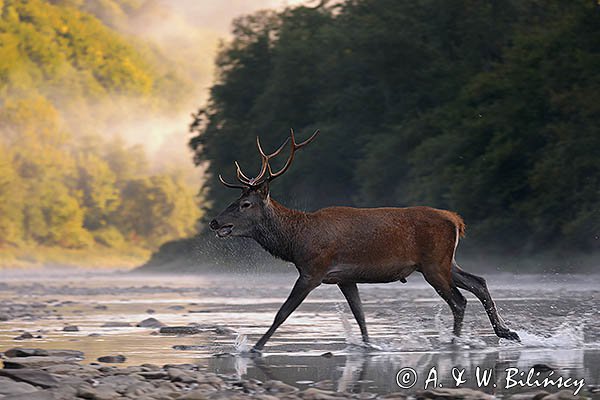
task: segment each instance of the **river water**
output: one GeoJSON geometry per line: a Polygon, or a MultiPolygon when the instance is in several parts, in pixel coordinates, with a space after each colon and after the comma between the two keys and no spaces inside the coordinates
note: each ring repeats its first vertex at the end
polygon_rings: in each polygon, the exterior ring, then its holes
{"type": "MultiPolygon", "coordinates": [[[[12,319],[0,323],[0,352],[13,347],[82,350],[86,356],[84,363],[95,362],[98,356],[121,354],[127,357],[125,365],[181,363],[196,363],[209,370],[242,378],[275,379],[303,388],[313,386],[340,391],[381,393],[398,392],[412,393],[416,390],[434,386],[453,387],[462,370],[462,387],[478,388],[497,395],[536,390],[514,382],[538,363],[554,369],[532,376],[540,381],[549,374],[554,378],[571,378],[571,393],[576,389],[575,382],[585,381],[580,394],[597,397],[585,391],[600,383],[600,276],[562,275],[487,275],[488,286],[502,316],[522,338],[521,344],[500,340],[494,336],[482,306],[474,296],[464,293],[468,300],[463,337],[458,340],[451,335],[452,316],[448,307],[416,272],[407,283],[359,285],[373,347],[367,348],[361,345],[358,328],[338,288],[333,285],[323,285],[316,289],[269,341],[261,357],[250,357],[244,353],[266,330],[294,283],[294,274],[237,274],[178,276],[174,275],[149,276],[118,273],[56,273],[34,271],[24,273],[0,272],[0,311],[11,312],[12,319]],[[170,326],[197,324],[202,333],[189,336],[159,335],[156,329],[134,327],[137,323],[151,316],[170,326]],[[14,340],[23,330],[42,337],[21,341],[14,340]],[[78,332],[63,332],[64,325],[78,325],[78,332]],[[487,372],[492,376],[487,384],[478,382],[487,372]],[[102,327],[115,322],[132,325],[119,327],[102,327]],[[226,329],[215,331],[215,325],[226,329]]],[[[546,387],[549,392],[560,390],[555,386],[546,387]]]]}

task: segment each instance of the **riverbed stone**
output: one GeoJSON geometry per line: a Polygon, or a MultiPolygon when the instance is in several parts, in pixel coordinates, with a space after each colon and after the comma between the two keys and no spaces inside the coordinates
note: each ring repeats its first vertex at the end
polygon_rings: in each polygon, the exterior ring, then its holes
{"type": "Polygon", "coordinates": [[[30,368],[37,369],[52,365],[61,364],[69,364],[76,363],[76,359],[69,357],[41,356],[32,356],[28,357],[23,357],[11,358],[3,360],[4,368],[7,369],[19,369],[30,368]]]}
{"type": "Polygon", "coordinates": [[[155,318],[151,317],[141,321],[136,325],[137,327],[148,328],[160,328],[165,326],[165,324],[164,324],[155,318]]]}
{"type": "Polygon", "coordinates": [[[561,390],[561,391],[554,393],[553,393],[542,398],[544,400],[572,400],[579,399],[579,397],[574,395],[572,391],[566,390],[561,390]]]}
{"type": "Polygon", "coordinates": [[[33,392],[39,390],[30,384],[23,382],[19,382],[15,381],[10,378],[6,377],[0,377],[0,396],[14,395],[17,394],[33,392]]]}
{"type": "Polygon", "coordinates": [[[314,388],[309,388],[299,393],[299,395],[302,399],[309,400],[338,400],[341,398],[345,398],[347,394],[336,392],[330,391],[314,388]]]}
{"type": "Polygon", "coordinates": [[[126,357],[122,355],[109,355],[107,356],[102,356],[97,359],[99,362],[108,363],[122,363],[126,361],[126,357]]]}
{"type": "Polygon", "coordinates": [[[80,386],[77,392],[77,396],[85,399],[94,400],[112,400],[120,397],[120,394],[115,391],[110,385],[106,384],[100,384],[95,387],[93,387],[87,383],[80,386]]]}
{"type": "Polygon", "coordinates": [[[70,325],[63,327],[62,331],[63,330],[65,332],[78,332],[79,330],[78,326],[70,325]]]}
{"type": "Polygon", "coordinates": [[[13,348],[4,352],[4,355],[8,358],[22,357],[39,356],[47,356],[50,354],[46,350],[42,349],[32,348],[13,348]]]}
{"type": "Polygon", "coordinates": [[[32,392],[19,394],[7,396],[2,398],[2,400],[58,400],[54,393],[52,391],[44,390],[39,390],[32,392]]]}
{"type": "Polygon", "coordinates": [[[85,354],[81,351],[75,350],[71,350],[55,349],[53,350],[47,350],[48,355],[51,356],[62,357],[66,357],[76,359],[83,359],[85,354]]]}
{"type": "Polygon", "coordinates": [[[201,330],[196,327],[190,326],[165,326],[160,328],[159,332],[160,334],[179,335],[192,335],[196,334],[201,333],[201,330]]]}
{"type": "MultiPolygon", "coordinates": [[[[27,332],[23,332],[22,334],[12,339],[15,340],[26,340],[36,338],[31,333],[27,332]]],[[[40,336],[39,336],[40,338],[42,337],[40,336]]]]}
{"type": "Polygon", "coordinates": [[[511,400],[540,400],[549,394],[549,392],[542,390],[538,391],[536,391],[521,393],[515,394],[511,396],[510,397],[511,400]]]}
{"type": "Polygon", "coordinates": [[[263,387],[267,392],[274,393],[292,393],[297,392],[300,390],[295,387],[278,380],[271,380],[264,382],[263,387]]]}
{"type": "Polygon", "coordinates": [[[44,388],[51,388],[59,386],[59,381],[55,377],[44,371],[37,370],[31,369],[0,369],[0,376],[8,377],[16,381],[29,383],[29,384],[37,386],[44,388]]]}
{"type": "Polygon", "coordinates": [[[475,400],[494,400],[494,396],[488,394],[480,391],[468,388],[438,388],[434,389],[417,391],[416,396],[417,400],[426,399],[452,399],[475,400]]]}

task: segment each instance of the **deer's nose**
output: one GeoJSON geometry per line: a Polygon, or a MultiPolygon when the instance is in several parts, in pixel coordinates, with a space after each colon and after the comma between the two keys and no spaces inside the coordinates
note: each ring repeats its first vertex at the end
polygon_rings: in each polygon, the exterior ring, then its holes
{"type": "Polygon", "coordinates": [[[216,230],[219,226],[219,224],[216,219],[214,219],[209,223],[209,227],[213,230],[216,230]]]}

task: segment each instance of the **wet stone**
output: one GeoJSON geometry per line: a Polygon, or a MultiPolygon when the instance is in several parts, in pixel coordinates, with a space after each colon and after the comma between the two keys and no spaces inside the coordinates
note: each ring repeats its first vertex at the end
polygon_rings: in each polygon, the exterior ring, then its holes
{"type": "Polygon", "coordinates": [[[444,399],[483,400],[494,400],[494,396],[487,394],[483,392],[467,388],[436,388],[438,389],[424,390],[426,391],[421,390],[416,393],[417,400],[426,399],[444,399]]]}
{"type": "Polygon", "coordinates": [[[79,330],[80,329],[76,326],[66,326],[61,329],[65,332],[78,332],[79,330]]]}
{"type": "Polygon", "coordinates": [[[511,400],[540,400],[549,394],[547,391],[539,390],[541,391],[538,391],[522,393],[515,394],[511,396],[510,397],[511,400]]]}
{"type": "Polygon", "coordinates": [[[3,353],[8,358],[20,357],[41,356],[47,356],[50,354],[46,350],[42,349],[32,348],[12,348],[3,353]]]}
{"type": "Polygon", "coordinates": [[[58,386],[59,382],[58,380],[47,372],[29,369],[0,369],[0,376],[4,376],[20,382],[25,382],[37,386],[44,388],[49,388],[58,386]]]}
{"type": "Polygon", "coordinates": [[[160,328],[165,326],[163,323],[156,319],[151,317],[143,320],[136,325],[137,327],[148,328],[160,328]]]}
{"type": "Polygon", "coordinates": [[[73,358],[69,357],[41,356],[32,356],[28,357],[23,357],[11,358],[3,360],[5,370],[6,369],[11,369],[42,368],[48,366],[59,364],[71,364],[76,362],[77,360],[73,358]]]}
{"type": "Polygon", "coordinates": [[[191,326],[164,326],[166,327],[161,327],[159,331],[160,334],[181,335],[192,335],[197,334],[201,332],[198,328],[191,326]]]}
{"type": "Polygon", "coordinates": [[[39,390],[31,385],[27,383],[23,382],[17,382],[7,377],[0,377],[0,396],[4,396],[27,393],[39,390]]]}
{"type": "Polygon", "coordinates": [[[107,363],[122,363],[126,361],[126,357],[122,355],[111,355],[107,356],[103,356],[96,359],[100,362],[107,363]]]}

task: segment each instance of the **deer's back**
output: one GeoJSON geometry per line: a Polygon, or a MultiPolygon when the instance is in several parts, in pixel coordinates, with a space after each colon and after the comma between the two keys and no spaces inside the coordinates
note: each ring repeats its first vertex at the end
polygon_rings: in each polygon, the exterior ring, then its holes
{"type": "Polygon", "coordinates": [[[425,207],[391,208],[366,208],[332,207],[320,210],[310,215],[312,229],[310,235],[313,247],[319,252],[319,256],[325,259],[324,264],[328,264],[334,270],[352,271],[353,275],[364,275],[364,282],[397,280],[413,271],[421,265],[440,263],[444,260],[451,261],[457,241],[457,234],[464,232],[464,223],[458,215],[448,211],[425,207]]]}

